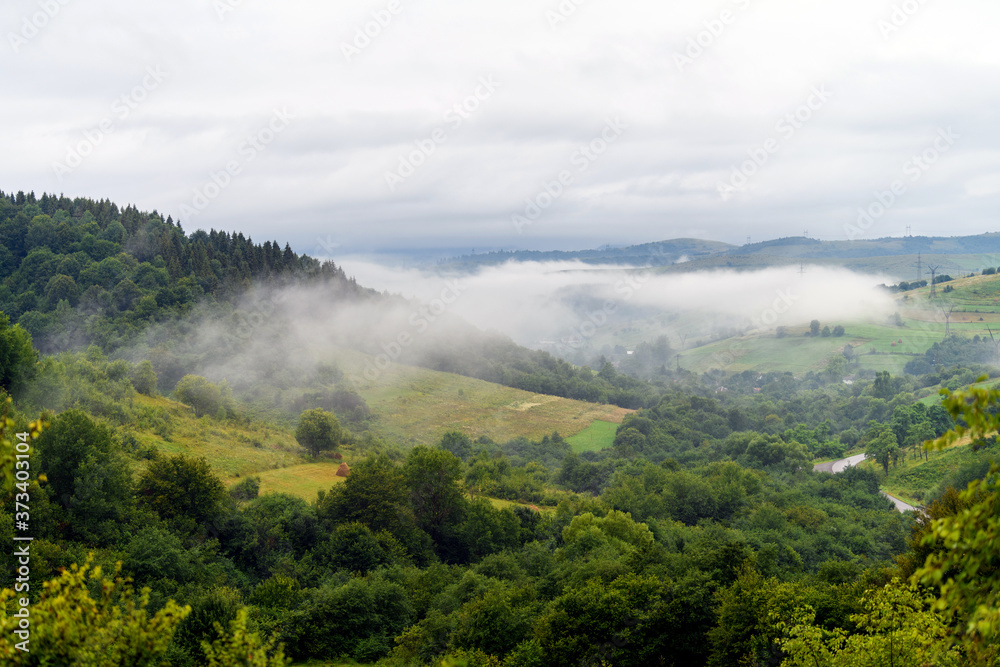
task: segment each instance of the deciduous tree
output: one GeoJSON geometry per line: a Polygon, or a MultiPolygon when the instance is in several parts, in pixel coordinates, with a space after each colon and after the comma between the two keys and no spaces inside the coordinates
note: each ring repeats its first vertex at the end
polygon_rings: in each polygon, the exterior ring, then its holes
{"type": "Polygon", "coordinates": [[[340,444],[342,437],[341,425],[335,415],[320,408],[314,408],[301,413],[295,432],[295,437],[298,443],[302,446],[313,456],[317,456],[324,451],[336,449],[340,444]]]}

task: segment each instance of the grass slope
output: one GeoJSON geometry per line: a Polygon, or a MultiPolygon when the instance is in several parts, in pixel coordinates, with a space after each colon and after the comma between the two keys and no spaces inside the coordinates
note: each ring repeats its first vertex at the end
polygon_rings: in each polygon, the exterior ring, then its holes
{"type": "Polygon", "coordinates": [[[308,500],[315,499],[317,492],[321,490],[326,491],[336,484],[343,482],[347,478],[335,476],[341,462],[326,461],[313,463],[303,463],[285,468],[264,471],[258,475],[261,480],[260,493],[270,492],[285,493],[298,496],[308,500]]]}
{"type": "Polygon", "coordinates": [[[521,436],[536,440],[555,431],[566,437],[581,432],[597,420],[619,424],[630,410],[611,405],[603,405],[522,391],[471,378],[393,363],[372,377],[364,374],[367,356],[343,353],[337,357],[337,365],[347,374],[355,378],[356,388],[377,417],[372,430],[390,441],[408,445],[437,443],[446,431],[457,430],[474,439],[485,435],[500,443],[521,436]]]}
{"type": "Polygon", "coordinates": [[[599,451],[612,446],[619,424],[600,420],[596,420],[588,428],[566,439],[575,453],[580,453],[586,451],[599,451]]]}
{"type": "MultiPolygon", "coordinates": [[[[593,404],[517,390],[461,376],[394,364],[359,389],[375,415],[371,429],[386,440],[404,445],[433,444],[448,430],[459,430],[475,438],[485,434],[500,443],[521,435],[536,440],[555,431],[572,436],[600,422],[613,439],[614,430],[629,411],[615,406],[593,404]]],[[[228,485],[253,474],[261,477],[261,492],[284,492],[312,500],[318,492],[344,480],[335,475],[339,462],[310,460],[296,442],[293,427],[256,421],[246,426],[208,417],[197,418],[190,407],[164,397],[139,396],[134,400],[141,417],[135,436],[144,445],[151,445],[164,453],[203,457],[228,485]]],[[[362,378],[365,359],[357,355],[346,355],[337,361],[345,371],[362,378]]],[[[348,446],[340,451],[350,464],[358,454],[348,446]]]]}
{"type": "MultiPolygon", "coordinates": [[[[943,451],[931,451],[926,459],[914,457],[911,452],[905,461],[901,461],[895,466],[890,466],[888,477],[882,482],[881,489],[914,506],[925,504],[929,499],[929,494],[935,491],[944,480],[964,465],[983,459],[995,458],[995,453],[985,451],[975,452],[970,445],[971,441],[967,436],[943,451]]],[[[863,464],[881,472],[881,467],[869,460],[863,464]]]]}
{"type": "Polygon", "coordinates": [[[947,334],[988,337],[991,329],[1000,341],[1000,275],[965,277],[937,285],[935,299],[930,299],[930,286],[900,294],[896,300],[903,326],[898,326],[892,321],[822,322],[834,326],[841,323],[846,329],[845,337],[806,337],[807,326],[786,327],[787,336],[780,338],[772,331],[750,336],[728,338],[682,351],[680,362],[683,367],[699,373],[718,368],[729,372],[756,371],[787,371],[798,373],[823,370],[832,358],[843,353],[845,343],[855,347],[857,369],[886,370],[898,375],[910,360],[922,355],[931,345],[944,339],[947,334]],[[944,293],[945,286],[951,286],[953,291],[944,293]]]}
{"type": "Polygon", "coordinates": [[[135,433],[138,440],[145,445],[152,445],[165,454],[183,454],[189,456],[204,457],[220,477],[229,480],[263,471],[300,464],[303,459],[301,449],[295,440],[291,429],[258,422],[245,426],[218,421],[210,417],[197,418],[190,407],[163,397],[150,397],[139,395],[134,399],[140,411],[149,418],[163,420],[167,428],[152,426],[143,428],[144,419],[140,419],[140,428],[135,433]]]}

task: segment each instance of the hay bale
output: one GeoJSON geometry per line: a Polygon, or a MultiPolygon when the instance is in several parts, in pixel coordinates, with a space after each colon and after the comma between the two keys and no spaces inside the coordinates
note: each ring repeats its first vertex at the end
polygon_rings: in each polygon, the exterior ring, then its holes
{"type": "Polygon", "coordinates": [[[343,462],[338,468],[336,472],[336,476],[343,477],[347,477],[351,474],[351,470],[347,463],[343,462]]]}

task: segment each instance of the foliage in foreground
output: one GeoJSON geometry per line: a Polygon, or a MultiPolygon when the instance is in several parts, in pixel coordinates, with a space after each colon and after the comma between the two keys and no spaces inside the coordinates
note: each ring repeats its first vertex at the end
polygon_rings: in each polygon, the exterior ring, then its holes
{"type": "MultiPolygon", "coordinates": [[[[83,566],[72,565],[57,577],[43,584],[43,592],[25,615],[18,615],[21,608],[16,592],[8,588],[0,592],[0,657],[6,665],[86,665],[94,667],[152,667],[164,664],[171,652],[173,638],[183,620],[191,613],[191,606],[181,606],[170,599],[155,613],[150,610],[150,589],[134,590],[130,579],[121,577],[121,563],[116,566],[113,578],[104,577],[100,566],[91,567],[89,559],[83,566]]],[[[227,634],[217,623],[218,638],[212,643],[202,642],[208,667],[283,667],[288,664],[280,647],[275,648],[272,641],[264,642],[254,633],[248,631],[246,613],[243,609],[232,623],[227,634]]]]}

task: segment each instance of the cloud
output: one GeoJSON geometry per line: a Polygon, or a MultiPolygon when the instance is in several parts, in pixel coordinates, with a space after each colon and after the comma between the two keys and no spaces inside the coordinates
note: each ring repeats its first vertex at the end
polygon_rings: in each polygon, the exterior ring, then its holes
{"type": "Polygon", "coordinates": [[[317,237],[337,236],[343,247],[366,251],[391,242],[399,247],[577,248],[607,243],[635,243],[688,234],[739,242],[752,224],[755,238],[796,234],[806,225],[817,236],[843,240],[843,224],[939,126],[954,126],[964,139],[912,195],[919,205],[897,208],[883,220],[881,235],[899,233],[908,225],[931,234],[976,233],[992,228],[1000,193],[982,183],[983,174],[995,173],[1000,147],[992,112],[1000,102],[1000,89],[987,85],[1000,65],[1000,47],[989,30],[1000,16],[995,2],[919,3],[919,10],[894,18],[893,5],[850,0],[834,4],[732,0],[711,5],[635,0],[613,3],[568,3],[577,9],[551,20],[567,3],[514,0],[500,4],[399,0],[400,11],[372,34],[360,55],[348,61],[342,49],[388,8],[385,0],[351,4],[296,0],[278,4],[251,0],[189,0],[124,8],[111,0],[52,0],[60,9],[40,25],[38,0],[12,0],[0,8],[0,20],[9,30],[0,46],[0,65],[7,74],[0,142],[6,147],[0,173],[2,188],[111,199],[174,215],[277,107],[292,109],[298,120],[204,212],[184,226],[238,230],[256,238],[276,237],[308,252],[317,237]],[[616,114],[631,127],[525,234],[516,234],[510,218],[616,114]],[[723,201],[716,188],[814,87],[826,84],[836,96],[774,156],[738,195],[723,201]],[[51,164],[106,115],[113,101],[134,88],[148,66],[161,66],[171,75],[73,174],[57,179],[51,164]],[[385,186],[385,174],[486,76],[503,83],[395,193],[385,186]],[[679,72],[675,58],[693,42],[702,43],[692,63],[679,72]],[[717,24],[724,8],[736,17],[720,29],[717,24]]]}

